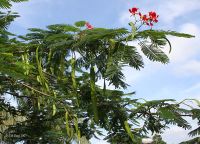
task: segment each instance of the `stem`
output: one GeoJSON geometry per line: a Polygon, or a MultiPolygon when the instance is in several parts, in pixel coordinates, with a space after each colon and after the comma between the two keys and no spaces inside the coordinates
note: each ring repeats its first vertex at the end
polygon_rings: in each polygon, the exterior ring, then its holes
{"type": "Polygon", "coordinates": [[[23,86],[28,88],[38,93],[46,96],[51,97],[51,95],[49,95],[38,90],[30,86],[23,83],[18,83],[22,85],[23,85],[23,86]]]}
{"type": "Polygon", "coordinates": [[[72,54],[71,65],[71,69],[72,67],[71,71],[72,85],[73,89],[73,93],[76,98],[76,102],[78,107],[79,107],[79,102],[77,92],[77,86],[75,73],[76,69],[75,71],[76,65],[75,67],[76,61],[76,57],[74,51],[72,54]]]}

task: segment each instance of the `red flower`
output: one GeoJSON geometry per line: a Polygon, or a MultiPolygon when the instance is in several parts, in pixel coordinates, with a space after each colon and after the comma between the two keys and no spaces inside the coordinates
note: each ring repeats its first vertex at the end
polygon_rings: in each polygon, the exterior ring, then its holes
{"type": "Polygon", "coordinates": [[[147,22],[148,22],[149,18],[148,19],[147,15],[141,15],[141,17],[142,21],[147,22]]]}
{"type": "Polygon", "coordinates": [[[90,30],[94,28],[89,22],[86,22],[85,24],[86,28],[90,30]]]}
{"type": "Polygon", "coordinates": [[[156,19],[160,16],[156,14],[157,13],[152,11],[150,12],[149,13],[150,20],[157,23],[159,21],[156,19]]]}
{"type": "Polygon", "coordinates": [[[135,15],[137,13],[138,9],[139,8],[134,7],[130,9],[129,8],[129,12],[133,15],[135,15]]]}
{"type": "Polygon", "coordinates": [[[149,17],[146,16],[148,15],[143,15],[140,13],[139,12],[140,19],[145,23],[147,24],[145,25],[149,25],[149,17]]]}
{"type": "MultiPolygon", "coordinates": [[[[134,7],[130,9],[129,8],[129,12],[133,15],[135,16],[137,14],[139,16],[140,20],[141,23],[142,21],[142,25],[144,24],[150,26],[151,28],[155,25],[153,24],[158,22],[158,20],[159,15],[157,15],[157,13],[153,11],[151,11],[147,14],[144,14],[144,15],[140,12],[138,12],[138,8],[134,7]]],[[[135,23],[139,22],[138,21],[135,17],[135,23]]]]}

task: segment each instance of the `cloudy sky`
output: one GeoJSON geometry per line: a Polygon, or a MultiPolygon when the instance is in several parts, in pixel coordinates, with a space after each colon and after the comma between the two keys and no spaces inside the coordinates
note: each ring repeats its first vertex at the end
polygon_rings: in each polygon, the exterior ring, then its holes
{"type": "MultiPolygon", "coordinates": [[[[106,28],[128,27],[128,22],[130,22],[130,16],[128,9],[135,6],[140,8],[140,11],[147,12],[153,10],[159,14],[159,22],[155,27],[156,29],[173,30],[180,32],[183,32],[195,35],[197,37],[190,39],[185,39],[181,38],[169,37],[173,48],[171,54],[169,54],[170,59],[170,63],[166,65],[151,62],[145,59],[145,68],[140,71],[136,71],[132,69],[125,69],[124,71],[127,76],[126,80],[131,86],[125,91],[136,91],[137,93],[136,98],[157,99],[174,98],[178,100],[182,100],[186,98],[195,98],[200,100],[200,20],[199,18],[200,14],[200,4],[199,0],[30,0],[30,2],[19,4],[15,4],[12,9],[18,12],[22,17],[17,18],[10,28],[10,30],[18,34],[24,34],[27,32],[26,28],[35,27],[45,28],[46,25],[62,23],[72,24],[77,21],[82,20],[88,21],[96,27],[108,27],[106,28]]],[[[167,130],[163,135],[163,138],[171,144],[176,144],[181,141],[187,139],[187,132],[176,127],[172,127],[171,130],[167,130]]],[[[91,143],[102,144],[105,142],[93,140],[94,141],[91,143]]]]}

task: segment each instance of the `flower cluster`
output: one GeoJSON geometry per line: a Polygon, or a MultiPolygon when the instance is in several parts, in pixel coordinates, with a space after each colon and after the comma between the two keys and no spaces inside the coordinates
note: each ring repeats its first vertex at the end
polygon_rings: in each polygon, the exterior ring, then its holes
{"type": "Polygon", "coordinates": [[[88,30],[92,30],[94,27],[88,22],[86,22],[85,25],[88,30]]]}
{"type": "Polygon", "coordinates": [[[139,8],[134,7],[130,9],[129,8],[129,12],[133,15],[136,15],[139,8]]]}
{"type": "Polygon", "coordinates": [[[140,12],[138,12],[139,8],[134,7],[130,9],[129,8],[129,12],[130,12],[132,16],[134,16],[138,15],[140,19],[141,22],[142,20],[142,23],[152,27],[154,24],[155,23],[159,22],[158,21],[159,14],[158,16],[157,13],[153,11],[151,11],[147,14],[144,14],[144,15],[140,12]]]}

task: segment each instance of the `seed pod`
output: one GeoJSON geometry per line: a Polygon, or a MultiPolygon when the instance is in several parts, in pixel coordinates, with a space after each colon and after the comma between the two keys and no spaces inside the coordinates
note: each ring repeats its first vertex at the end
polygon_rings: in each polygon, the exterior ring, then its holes
{"type": "Polygon", "coordinates": [[[66,110],[65,117],[66,127],[67,135],[70,136],[70,132],[69,123],[69,114],[66,110]]]}
{"type": "Polygon", "coordinates": [[[75,75],[75,64],[76,60],[77,59],[73,58],[71,60],[71,74],[72,82],[73,94],[76,98],[76,102],[79,107],[79,104],[77,94],[77,87],[75,75]]]}
{"type": "Polygon", "coordinates": [[[131,127],[130,129],[129,125],[127,121],[124,121],[124,123],[125,129],[127,133],[133,142],[134,142],[134,136],[132,132],[131,131],[131,127]]]}
{"type": "Polygon", "coordinates": [[[90,81],[91,95],[92,105],[94,116],[94,120],[97,124],[99,119],[98,116],[97,103],[97,99],[95,93],[95,73],[94,68],[95,67],[91,66],[90,71],[90,81]]]}
{"type": "Polygon", "coordinates": [[[80,141],[81,135],[80,131],[78,127],[78,118],[76,114],[74,119],[75,127],[75,128],[78,140],[80,141]]]}

